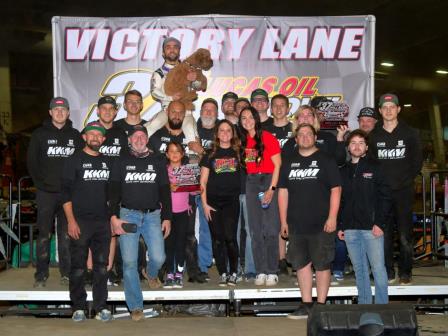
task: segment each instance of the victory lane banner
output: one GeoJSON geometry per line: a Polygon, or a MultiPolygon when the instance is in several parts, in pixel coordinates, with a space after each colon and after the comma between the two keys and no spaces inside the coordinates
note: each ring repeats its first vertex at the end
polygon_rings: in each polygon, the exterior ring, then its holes
{"type": "Polygon", "coordinates": [[[162,51],[162,41],[170,35],[182,41],[181,61],[199,48],[209,49],[214,63],[213,68],[206,72],[208,87],[206,92],[198,92],[199,96],[194,114],[198,118],[201,101],[209,97],[215,98],[220,104],[222,94],[231,90],[241,97],[250,97],[250,93],[257,88],[264,88],[271,97],[279,93],[289,96],[292,114],[301,104],[308,104],[313,96],[325,96],[336,104],[333,108],[329,107],[323,116],[330,119],[322,125],[331,129],[339,124],[348,122],[351,127],[356,128],[358,111],[365,106],[374,106],[374,50],[375,18],[371,16],[327,17],[270,17],[203,15],[195,16],[136,18],[53,17],[52,21],[53,33],[54,95],[66,97],[70,103],[72,120],[76,128],[80,129],[88,122],[97,119],[96,104],[101,96],[110,95],[116,98],[119,108],[117,119],[123,118],[126,114],[123,105],[125,91],[138,89],[144,97],[143,119],[149,120],[162,106],[150,96],[151,74],[163,64],[162,51]]]}

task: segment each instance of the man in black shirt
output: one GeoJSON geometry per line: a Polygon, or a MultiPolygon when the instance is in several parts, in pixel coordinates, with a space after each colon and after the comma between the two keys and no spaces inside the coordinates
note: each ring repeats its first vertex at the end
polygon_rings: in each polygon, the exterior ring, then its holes
{"type": "Polygon", "coordinates": [[[384,234],[385,260],[389,283],[395,283],[395,273],[393,255],[393,235],[395,224],[399,233],[400,252],[398,266],[398,273],[400,284],[405,285],[410,284],[412,280],[413,242],[413,232],[412,209],[414,201],[414,180],[421,170],[422,164],[422,148],[418,132],[403,121],[398,119],[398,115],[401,111],[397,95],[387,93],[381,96],[379,102],[379,109],[383,122],[370,133],[369,150],[381,163],[388,182],[392,190],[392,210],[384,234]]]}
{"type": "Polygon", "coordinates": [[[71,238],[70,243],[71,264],[69,288],[74,312],[72,318],[75,322],[80,322],[86,319],[85,315],[87,294],[84,286],[85,272],[89,247],[92,251],[93,265],[93,307],[96,313],[96,319],[106,322],[112,319],[111,313],[107,308],[107,269],[110,239],[111,235],[110,216],[107,204],[107,196],[106,191],[110,173],[110,162],[108,158],[101,155],[99,150],[104,140],[105,128],[98,122],[91,122],[83,129],[83,137],[86,143],[83,150],[77,152],[65,162],[62,189],[63,208],[68,222],[68,234],[71,238]]]}
{"type": "Polygon", "coordinates": [[[126,92],[124,102],[124,108],[127,112],[127,116],[114,122],[114,125],[120,128],[126,132],[126,134],[131,130],[134,125],[142,125],[146,124],[146,120],[142,119],[140,114],[144,108],[142,94],[137,90],[130,90],[126,92]]]}
{"type": "MultiPolygon", "coordinates": [[[[293,124],[289,121],[288,116],[290,109],[289,103],[289,99],[285,96],[281,94],[278,94],[271,98],[271,112],[273,116],[273,123],[264,128],[271,133],[276,137],[279,142],[281,149],[283,146],[292,136],[293,132],[293,124]]],[[[288,265],[286,259],[286,240],[279,234],[279,270],[280,274],[288,274],[288,265]]]]}
{"type": "MultiPolygon", "coordinates": [[[[208,222],[204,214],[200,195],[196,195],[195,200],[198,212],[199,225],[198,242],[198,262],[201,273],[207,277],[208,268],[211,266],[213,259],[211,236],[208,222]]],[[[197,123],[198,132],[203,147],[206,151],[211,149],[212,142],[214,138],[215,128],[218,112],[218,104],[216,100],[212,98],[207,98],[202,102],[200,114],[200,118],[197,123]]],[[[231,102],[234,98],[227,98],[226,102],[231,102]]]]}
{"type": "Polygon", "coordinates": [[[126,302],[131,313],[131,317],[135,322],[144,318],[143,311],[143,300],[137,264],[139,239],[141,234],[146,244],[150,260],[146,272],[148,276],[148,284],[150,288],[160,288],[161,284],[157,276],[165,260],[164,239],[169,235],[171,226],[171,196],[166,166],[162,160],[147,147],[148,137],[146,127],[139,125],[135,125],[129,134],[130,151],[115,161],[113,166],[109,191],[109,202],[112,214],[111,221],[114,233],[120,235],[119,239],[123,261],[124,286],[126,302]],[[135,225],[135,232],[124,232],[123,223],[131,223],[135,225]]]}
{"type": "Polygon", "coordinates": [[[261,125],[263,129],[265,129],[273,124],[273,118],[268,116],[269,104],[269,100],[268,93],[264,89],[258,88],[251,93],[251,104],[258,112],[260,116],[261,125]]]}
{"type": "Polygon", "coordinates": [[[67,232],[67,221],[62,209],[61,188],[61,179],[65,160],[72,155],[76,149],[81,149],[84,143],[78,131],[72,127],[72,122],[68,119],[70,114],[68,101],[62,97],[56,97],[51,100],[49,113],[51,118],[46,119],[41,127],[35,130],[32,135],[27,154],[27,164],[29,172],[37,189],[36,197],[37,209],[37,225],[39,232],[36,244],[36,258],[37,258],[34,287],[45,287],[49,273],[50,251],[50,238],[55,218],[57,218],[57,231],[59,262],[59,268],[61,276],[61,284],[68,285],[70,266],[69,239],[67,232]]]}
{"type": "Polygon", "coordinates": [[[198,141],[188,143],[182,130],[182,125],[186,112],[184,104],[178,101],[174,101],[168,104],[167,110],[168,120],[166,125],[154,133],[149,139],[150,148],[157,153],[165,153],[167,145],[171,140],[180,143],[185,148],[187,156],[194,155],[195,152],[198,155],[203,153],[203,149],[198,138],[198,141]]]}
{"type": "MultiPolygon", "coordinates": [[[[121,153],[128,150],[128,143],[127,136],[124,130],[116,125],[114,121],[118,111],[118,107],[114,98],[110,96],[104,96],[99,99],[97,106],[97,113],[99,120],[98,120],[106,130],[105,139],[100,148],[100,153],[113,159],[119,157],[121,153]]],[[[113,270],[116,251],[117,240],[115,235],[111,239],[108,269],[108,284],[117,286],[123,273],[119,272],[119,277],[113,270]]],[[[88,270],[87,280],[91,280],[91,258],[89,255],[88,270]]],[[[121,257],[118,252],[116,269],[121,270],[121,257]]]]}
{"type": "Polygon", "coordinates": [[[330,283],[331,272],[330,267],[334,257],[335,235],[337,217],[341,194],[341,181],[337,165],[333,158],[319,150],[316,146],[317,133],[311,124],[300,124],[297,129],[296,139],[298,146],[298,151],[282,164],[279,183],[279,193],[278,197],[282,235],[289,238],[290,243],[288,253],[288,259],[297,271],[297,277],[302,296],[303,305],[287,317],[295,319],[306,316],[312,304],[312,288],[313,280],[311,264],[316,271],[317,302],[321,305],[325,303],[330,283]]]}
{"type": "MultiPolygon", "coordinates": [[[[186,163],[199,163],[199,155],[202,155],[204,151],[199,141],[192,142],[188,143],[182,130],[182,125],[185,115],[185,107],[183,103],[176,101],[171,101],[167,108],[168,121],[166,125],[151,136],[149,140],[150,148],[157,153],[165,153],[169,142],[174,141],[180,143],[185,149],[186,154],[185,159],[186,163]]],[[[189,275],[189,282],[205,283],[205,275],[201,273],[198,265],[197,246],[197,241],[195,235],[195,225],[194,216],[193,214],[187,230],[186,263],[187,271],[189,275]]],[[[194,197],[191,197],[190,204],[195,212],[195,206],[194,197]]]]}

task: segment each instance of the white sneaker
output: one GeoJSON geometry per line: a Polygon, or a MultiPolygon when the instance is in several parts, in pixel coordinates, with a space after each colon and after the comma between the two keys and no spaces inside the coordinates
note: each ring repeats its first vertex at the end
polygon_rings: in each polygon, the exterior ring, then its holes
{"type": "Polygon", "coordinates": [[[254,284],[258,286],[262,286],[265,285],[266,281],[266,274],[262,273],[261,273],[257,275],[255,279],[254,284]]]}
{"type": "Polygon", "coordinates": [[[266,283],[265,281],[266,286],[274,286],[278,284],[278,276],[275,274],[268,274],[266,278],[266,283]]]}

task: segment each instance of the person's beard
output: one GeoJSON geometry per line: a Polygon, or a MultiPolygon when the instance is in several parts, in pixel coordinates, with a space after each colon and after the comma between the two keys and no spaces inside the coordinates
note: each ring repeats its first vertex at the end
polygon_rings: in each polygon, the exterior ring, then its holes
{"type": "Polygon", "coordinates": [[[202,126],[206,128],[211,128],[215,125],[216,119],[215,117],[201,117],[202,126]]]}
{"type": "Polygon", "coordinates": [[[170,129],[174,130],[178,130],[181,129],[182,125],[182,122],[180,121],[176,123],[174,120],[170,120],[169,118],[168,122],[170,129]]]}
{"type": "Polygon", "coordinates": [[[171,56],[173,55],[165,55],[164,59],[169,63],[175,63],[179,61],[179,55],[171,56]]]}
{"type": "Polygon", "coordinates": [[[99,152],[99,151],[101,147],[102,146],[98,143],[93,143],[95,144],[89,143],[87,143],[87,147],[91,149],[92,151],[99,152]]]}

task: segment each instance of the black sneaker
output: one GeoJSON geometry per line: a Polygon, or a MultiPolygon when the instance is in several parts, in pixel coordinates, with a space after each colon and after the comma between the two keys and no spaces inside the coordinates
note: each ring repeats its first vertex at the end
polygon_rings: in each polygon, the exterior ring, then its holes
{"type": "Polygon", "coordinates": [[[119,286],[120,282],[120,279],[119,281],[118,277],[113,270],[109,270],[108,273],[108,275],[107,286],[111,286],[115,287],[119,286]]]}
{"type": "Polygon", "coordinates": [[[234,273],[230,275],[229,275],[227,279],[227,285],[232,286],[236,286],[237,282],[237,275],[238,274],[234,273]]]}
{"type": "Polygon", "coordinates": [[[189,276],[188,282],[195,283],[193,282],[201,283],[205,283],[207,282],[206,278],[203,274],[199,273],[190,275],[189,276]]]}
{"type": "Polygon", "coordinates": [[[61,276],[60,280],[60,284],[63,286],[68,286],[69,284],[69,277],[67,276],[61,276]]]}
{"type": "Polygon", "coordinates": [[[47,277],[38,277],[40,278],[36,278],[33,286],[35,288],[42,288],[46,287],[46,283],[47,277]]]}
{"type": "Polygon", "coordinates": [[[208,274],[208,272],[200,272],[200,274],[198,274],[202,277],[200,278],[204,278],[207,282],[211,279],[210,278],[208,274]]]}
{"type": "Polygon", "coordinates": [[[218,285],[222,287],[228,286],[227,285],[227,278],[228,278],[226,274],[227,273],[222,273],[224,274],[220,275],[218,285]]]}
{"type": "Polygon", "coordinates": [[[286,260],[287,259],[282,259],[280,260],[279,261],[279,275],[289,275],[288,264],[286,260]]]}
{"type": "Polygon", "coordinates": [[[313,304],[314,303],[301,303],[298,308],[293,312],[287,315],[287,318],[296,320],[300,319],[304,319],[308,318],[308,316],[312,308],[313,304]]]}

